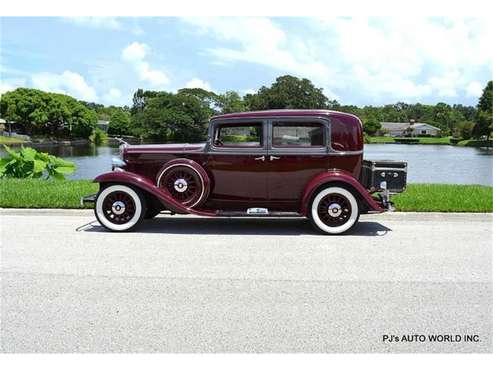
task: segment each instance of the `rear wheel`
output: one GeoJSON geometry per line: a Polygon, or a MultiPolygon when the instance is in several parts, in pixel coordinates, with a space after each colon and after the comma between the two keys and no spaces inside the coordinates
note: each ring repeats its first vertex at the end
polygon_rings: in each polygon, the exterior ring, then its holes
{"type": "Polygon", "coordinates": [[[125,185],[111,185],[100,191],[97,197],[95,205],[95,214],[100,224],[109,230],[114,231],[127,231],[135,227],[143,218],[146,212],[146,207],[145,198],[140,191],[125,185]]]}
{"type": "Polygon", "coordinates": [[[357,199],[352,192],[344,188],[335,186],[322,189],[315,195],[310,206],[309,213],[309,218],[316,229],[324,233],[331,234],[341,234],[351,229],[357,222],[359,218],[359,207],[357,199]]]}

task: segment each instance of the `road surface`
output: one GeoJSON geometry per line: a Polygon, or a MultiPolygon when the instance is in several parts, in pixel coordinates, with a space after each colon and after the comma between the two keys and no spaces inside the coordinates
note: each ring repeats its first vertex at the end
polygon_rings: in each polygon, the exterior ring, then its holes
{"type": "Polygon", "coordinates": [[[326,236],[315,234],[308,223],[301,219],[208,219],[189,216],[161,216],[132,233],[109,233],[99,226],[90,211],[1,210],[1,348],[3,352],[492,352],[492,241],[493,215],[401,213],[365,216],[350,235],[326,236]],[[434,338],[430,335],[449,335],[434,338]]]}

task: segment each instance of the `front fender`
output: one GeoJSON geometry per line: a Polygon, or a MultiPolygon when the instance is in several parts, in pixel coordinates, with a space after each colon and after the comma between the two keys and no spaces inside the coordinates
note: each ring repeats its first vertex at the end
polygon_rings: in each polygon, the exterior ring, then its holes
{"type": "Polygon", "coordinates": [[[306,217],[308,214],[309,203],[317,188],[325,184],[336,182],[346,184],[352,188],[358,193],[368,206],[369,210],[375,212],[384,212],[384,209],[372,198],[367,190],[349,173],[345,171],[334,170],[322,173],[313,178],[305,188],[300,207],[300,213],[306,217]]]}
{"type": "Polygon", "coordinates": [[[97,176],[93,181],[101,184],[104,183],[114,183],[131,185],[151,194],[157,198],[163,205],[167,209],[173,212],[181,214],[194,214],[202,216],[213,216],[217,213],[213,211],[200,210],[187,207],[178,202],[164,191],[155,185],[152,181],[145,177],[134,173],[125,171],[121,172],[113,171],[115,172],[110,172],[97,176]]]}

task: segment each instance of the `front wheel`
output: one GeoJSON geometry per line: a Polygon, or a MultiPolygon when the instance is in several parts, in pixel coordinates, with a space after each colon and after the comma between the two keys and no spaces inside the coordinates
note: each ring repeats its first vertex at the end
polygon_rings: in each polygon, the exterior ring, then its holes
{"type": "Polygon", "coordinates": [[[95,215],[100,224],[111,231],[128,231],[137,225],[143,218],[146,213],[146,208],[145,199],[139,190],[135,190],[128,186],[124,185],[112,185],[101,190],[97,197],[95,205],[95,215]]]}
{"type": "Polygon", "coordinates": [[[359,207],[358,202],[352,192],[344,188],[338,187],[329,187],[321,190],[314,196],[309,211],[309,218],[316,229],[324,233],[331,234],[340,234],[345,232],[352,228],[357,222],[359,218],[359,207]]]}

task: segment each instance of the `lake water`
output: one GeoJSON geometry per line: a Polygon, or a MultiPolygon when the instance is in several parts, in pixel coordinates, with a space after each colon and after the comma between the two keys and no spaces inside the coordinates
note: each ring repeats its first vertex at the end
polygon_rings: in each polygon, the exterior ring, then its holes
{"type": "MultiPolygon", "coordinates": [[[[381,159],[400,160],[408,162],[408,182],[421,183],[479,184],[493,186],[493,150],[487,150],[476,148],[468,148],[445,145],[413,145],[391,144],[373,144],[365,146],[365,159],[381,159]]],[[[68,159],[76,163],[77,167],[76,173],[69,178],[78,179],[91,179],[100,174],[111,170],[111,158],[118,155],[118,147],[111,147],[107,146],[97,147],[93,145],[47,147],[39,150],[68,159]]],[[[0,148],[0,157],[5,153],[0,148]]]]}

